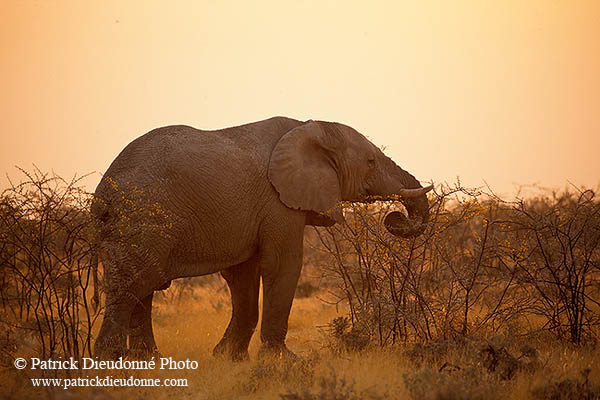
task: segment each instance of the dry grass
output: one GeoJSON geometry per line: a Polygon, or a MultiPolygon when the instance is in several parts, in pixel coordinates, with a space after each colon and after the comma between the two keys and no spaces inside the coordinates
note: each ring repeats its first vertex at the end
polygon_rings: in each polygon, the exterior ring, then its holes
{"type": "Polygon", "coordinates": [[[346,311],[324,303],[315,297],[296,299],[290,319],[288,338],[288,346],[303,358],[297,363],[284,362],[262,363],[256,357],[260,345],[257,333],[250,344],[251,361],[238,363],[212,358],[212,348],[220,338],[228,322],[230,310],[228,293],[221,283],[196,288],[193,295],[177,301],[157,301],[154,313],[155,333],[161,354],[177,360],[196,360],[200,364],[197,370],[124,371],[123,376],[166,378],[187,378],[190,386],[182,388],[121,388],[97,390],[91,388],[48,391],[32,387],[27,375],[10,368],[3,371],[0,380],[6,398],[93,398],[166,399],[179,398],[202,399],[281,399],[311,400],[320,399],[492,399],[496,398],[533,399],[553,398],[557,399],[600,398],[600,351],[595,349],[554,346],[546,348],[541,343],[531,343],[528,347],[538,349],[535,358],[520,355],[523,343],[514,343],[502,338],[494,338],[485,343],[473,341],[460,344],[439,342],[421,346],[399,346],[382,349],[376,347],[353,353],[335,351],[333,339],[320,328],[346,311]],[[489,354],[481,351],[489,346],[497,351],[496,369],[491,371],[489,354]],[[517,363],[508,379],[505,372],[513,361],[517,363]],[[503,360],[501,354],[509,354],[513,359],[503,360]]]}

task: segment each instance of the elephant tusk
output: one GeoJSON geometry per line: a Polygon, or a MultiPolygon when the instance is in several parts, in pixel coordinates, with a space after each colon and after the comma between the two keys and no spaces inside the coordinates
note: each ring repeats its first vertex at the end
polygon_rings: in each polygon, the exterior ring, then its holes
{"type": "Polygon", "coordinates": [[[402,197],[407,198],[412,198],[421,196],[433,189],[433,185],[431,184],[428,186],[423,188],[413,189],[400,189],[397,194],[402,197]]]}

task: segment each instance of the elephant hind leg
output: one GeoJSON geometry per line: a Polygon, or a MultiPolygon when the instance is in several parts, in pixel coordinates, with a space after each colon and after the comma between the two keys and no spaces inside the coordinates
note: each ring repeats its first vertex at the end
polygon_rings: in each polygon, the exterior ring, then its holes
{"type": "Polygon", "coordinates": [[[127,348],[127,336],[129,329],[130,317],[138,301],[131,296],[123,295],[116,295],[108,291],[106,299],[106,305],[101,328],[94,346],[94,352],[95,356],[101,359],[116,359],[125,355],[127,348]]]}
{"type": "Polygon", "coordinates": [[[148,261],[146,253],[142,256],[134,252],[128,247],[112,244],[106,248],[108,257],[105,266],[106,303],[101,327],[94,346],[95,356],[104,359],[116,359],[127,354],[127,338],[130,332],[131,317],[134,313],[138,319],[139,312],[134,312],[145,300],[150,306],[143,310],[151,310],[151,305],[152,282],[157,279],[148,272],[158,270],[148,261]],[[142,275],[147,276],[145,280],[139,279],[142,275]]]}
{"type": "Polygon", "coordinates": [[[260,278],[260,271],[256,256],[249,260],[238,265],[229,268],[221,273],[227,282],[230,290],[232,301],[232,316],[224,335],[213,351],[214,356],[222,355],[226,356],[235,361],[240,361],[249,358],[248,349],[249,343],[254,332],[258,321],[258,305],[260,278]]]}
{"type": "Polygon", "coordinates": [[[131,315],[129,327],[129,351],[132,356],[142,358],[147,356],[157,351],[157,347],[155,341],[152,326],[152,308],[153,292],[144,298],[136,305],[131,315]]]}

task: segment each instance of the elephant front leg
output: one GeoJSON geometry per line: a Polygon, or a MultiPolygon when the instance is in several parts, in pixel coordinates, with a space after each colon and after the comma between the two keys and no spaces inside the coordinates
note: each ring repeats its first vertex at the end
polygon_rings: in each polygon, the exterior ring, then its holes
{"type": "Polygon", "coordinates": [[[264,263],[262,271],[263,287],[263,312],[261,328],[261,334],[262,346],[259,352],[259,357],[274,356],[278,358],[285,357],[296,358],[294,354],[286,348],[285,342],[288,326],[288,320],[297,283],[300,275],[302,264],[302,249],[300,240],[300,246],[294,249],[288,250],[283,254],[278,254],[271,263],[264,263]]]}
{"type": "Polygon", "coordinates": [[[214,356],[225,355],[235,361],[243,360],[248,358],[248,346],[257,324],[258,320],[258,302],[260,278],[259,266],[255,257],[243,263],[229,268],[221,273],[227,282],[230,290],[232,301],[232,317],[223,337],[213,351],[214,356]]]}

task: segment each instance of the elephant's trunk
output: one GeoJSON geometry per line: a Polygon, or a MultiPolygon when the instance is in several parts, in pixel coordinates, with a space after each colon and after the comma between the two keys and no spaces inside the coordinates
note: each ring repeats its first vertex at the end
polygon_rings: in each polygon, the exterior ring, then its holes
{"type": "Polygon", "coordinates": [[[394,176],[401,184],[401,188],[396,191],[407,210],[408,214],[408,218],[400,212],[395,211],[388,214],[384,220],[384,225],[389,232],[398,237],[405,238],[412,238],[420,235],[424,232],[429,216],[429,205],[426,193],[432,189],[432,185],[424,188],[421,185],[411,174],[398,167],[394,176]]]}

